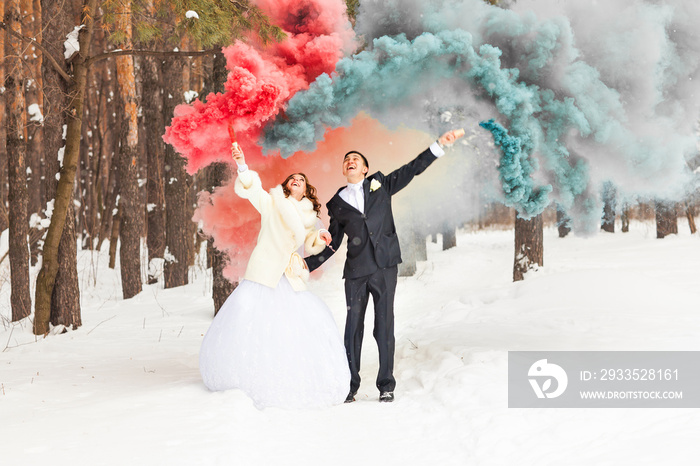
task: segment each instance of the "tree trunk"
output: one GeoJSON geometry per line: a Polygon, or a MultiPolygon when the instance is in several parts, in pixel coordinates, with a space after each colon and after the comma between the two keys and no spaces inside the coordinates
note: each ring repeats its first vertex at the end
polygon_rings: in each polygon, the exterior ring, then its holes
{"type": "MultiPolygon", "coordinates": [[[[67,328],[76,329],[82,325],[80,301],[79,284],[76,262],[72,261],[70,266],[59,266],[52,295],[50,321],[53,326],[62,325],[67,328]]],[[[59,244],[58,258],[77,258],[77,239],[75,235],[75,214],[73,208],[69,208],[66,217],[64,231],[59,244]]]]}
{"type": "Polygon", "coordinates": [[[416,229],[414,230],[413,245],[415,249],[415,253],[416,261],[427,261],[428,258],[427,253],[427,245],[426,240],[427,236],[419,226],[416,226],[416,229]]]}
{"type": "MultiPolygon", "coordinates": [[[[103,136],[103,141],[101,145],[101,155],[103,164],[102,173],[106,173],[106,184],[102,190],[104,200],[101,207],[101,214],[100,237],[98,244],[98,250],[101,250],[104,240],[110,238],[113,230],[113,222],[116,215],[117,206],[118,184],[118,170],[114,169],[116,159],[115,154],[118,153],[118,139],[115,135],[113,129],[116,125],[116,113],[120,110],[116,105],[115,99],[109,99],[107,96],[113,93],[113,82],[109,81],[102,93],[103,103],[105,110],[104,118],[105,124],[104,131],[100,132],[103,136]]],[[[103,76],[103,83],[107,80],[108,75],[117,72],[110,67],[106,67],[103,71],[106,76],[103,76]]]]}
{"type": "MultiPolygon", "coordinates": [[[[32,109],[32,114],[26,125],[27,141],[26,172],[28,191],[28,202],[27,211],[29,218],[38,219],[42,208],[42,185],[41,180],[43,147],[42,142],[43,124],[42,126],[43,104],[41,69],[41,51],[30,44],[24,54],[27,67],[26,75],[31,77],[27,80],[26,93],[26,102],[28,113],[32,109]],[[38,109],[38,113],[34,112],[38,109]]],[[[24,36],[31,36],[41,43],[41,8],[38,0],[22,0],[21,8],[24,19],[22,29],[24,36]]],[[[35,226],[30,229],[29,239],[31,264],[36,265],[39,253],[39,241],[44,234],[35,226]]]]}
{"type": "Polygon", "coordinates": [[[694,217],[694,209],[691,203],[690,202],[686,202],[685,204],[685,208],[686,216],[688,220],[690,231],[691,234],[695,234],[697,230],[694,217]]]}
{"type": "Polygon", "coordinates": [[[399,225],[398,230],[398,234],[400,245],[402,261],[398,266],[398,275],[402,277],[409,277],[414,275],[417,271],[417,260],[416,235],[411,221],[407,221],[404,227],[399,225]]]}
{"type": "Polygon", "coordinates": [[[677,220],[676,203],[664,201],[655,201],[657,239],[661,239],[671,234],[678,234],[678,229],[677,220]]]}
{"type": "MultiPolygon", "coordinates": [[[[7,191],[6,187],[7,183],[7,173],[8,167],[7,163],[6,140],[5,107],[5,93],[0,91],[0,203],[6,217],[6,211],[7,191]]],[[[0,85],[4,86],[5,78],[5,38],[6,34],[3,30],[0,34],[0,85]]],[[[0,18],[5,19],[5,3],[4,0],[0,2],[0,18]]],[[[0,232],[1,232],[9,226],[6,222],[0,232]]]]}
{"type": "MultiPolygon", "coordinates": [[[[139,197],[138,174],[139,169],[138,156],[138,108],[134,76],[134,56],[116,56],[117,70],[117,80],[121,107],[124,111],[120,134],[120,149],[118,157],[119,185],[119,207],[121,216],[119,229],[120,249],[120,265],[123,299],[129,299],[142,291],[141,273],[140,236],[142,229],[142,211],[138,204],[139,197]]],[[[125,49],[131,48],[131,1],[127,0],[121,3],[117,28],[126,33],[126,40],[120,45],[125,49]]]]}
{"type": "MultiPolygon", "coordinates": [[[[213,239],[209,238],[207,242],[207,259],[212,269],[213,279],[213,287],[212,291],[215,316],[225,301],[237,286],[237,282],[232,283],[223,276],[223,271],[229,260],[228,255],[224,252],[220,251],[213,246],[213,239]]],[[[207,168],[209,189],[212,191],[216,186],[220,186],[226,182],[230,177],[230,166],[224,163],[214,163],[207,168]]]]}
{"type": "MultiPolygon", "coordinates": [[[[207,264],[212,268],[213,282],[212,293],[215,316],[228,297],[238,285],[237,281],[232,283],[223,276],[223,271],[229,261],[228,255],[224,252],[220,251],[213,246],[213,239],[209,238],[207,242],[207,264]]],[[[223,92],[227,75],[225,55],[218,53],[212,59],[212,70],[209,78],[205,80],[201,95],[207,95],[212,92],[223,92]]],[[[230,166],[224,163],[213,163],[207,169],[207,189],[211,192],[214,188],[223,184],[230,178],[230,166]]]]}
{"type": "Polygon", "coordinates": [[[442,236],[443,240],[442,249],[446,250],[457,246],[456,235],[456,229],[452,228],[447,225],[443,226],[442,236]]]}
{"type": "MultiPolygon", "coordinates": [[[[44,244],[42,268],[37,279],[36,290],[36,306],[33,332],[37,335],[46,334],[49,330],[49,323],[51,316],[51,302],[59,266],[59,245],[63,234],[67,216],[73,200],[73,190],[79,155],[84,96],[86,86],[87,70],[85,59],[89,53],[93,29],[93,18],[96,13],[96,0],[84,0],[81,16],[81,24],[87,26],[79,31],[80,52],[72,60],[74,77],[69,93],[70,98],[67,110],[66,141],[63,165],[57,187],[53,214],[44,244]]],[[[49,5],[61,12],[61,5],[55,5],[56,2],[47,2],[41,6],[49,5]]],[[[44,17],[52,18],[45,7],[44,17]]],[[[44,28],[45,34],[49,30],[44,28]]],[[[56,28],[56,24],[50,27],[56,28]]]]}
{"type": "Polygon", "coordinates": [[[119,233],[121,217],[120,210],[117,206],[116,212],[113,216],[111,224],[110,244],[109,251],[109,268],[114,269],[116,266],[116,261],[117,245],[119,241],[119,233]]]}
{"type": "Polygon", "coordinates": [[[629,209],[630,209],[629,205],[625,203],[623,206],[621,214],[621,230],[624,234],[625,233],[629,232],[629,209]]]}
{"type": "Polygon", "coordinates": [[[604,210],[601,225],[601,229],[606,232],[614,233],[615,227],[616,191],[612,183],[606,182],[603,188],[603,194],[604,210]]]}
{"type": "Polygon", "coordinates": [[[515,223],[515,250],[513,274],[513,280],[518,281],[523,280],[527,272],[531,270],[536,270],[543,265],[543,219],[541,214],[528,220],[521,219],[516,212],[515,223]]]}
{"type": "Polygon", "coordinates": [[[570,219],[566,213],[561,207],[557,205],[556,214],[556,219],[558,230],[558,237],[562,238],[566,237],[571,231],[570,223],[570,219]]]}
{"type": "Polygon", "coordinates": [[[146,148],[148,165],[147,174],[147,242],[149,265],[148,283],[157,283],[157,279],[154,260],[163,258],[165,249],[165,203],[163,165],[164,149],[164,143],[161,137],[164,131],[162,86],[160,64],[161,60],[146,56],[142,61],[141,71],[143,76],[143,107],[146,136],[146,148]]]}
{"type": "MultiPolygon", "coordinates": [[[[187,184],[184,159],[176,153],[171,145],[165,144],[165,158],[164,173],[166,208],[166,245],[164,269],[164,275],[165,289],[184,285],[188,283],[188,236],[190,219],[187,215],[187,184]]],[[[163,104],[163,111],[164,119],[168,124],[173,116],[175,106],[182,102],[182,73],[183,61],[178,58],[169,57],[164,59],[163,66],[164,95],[163,104]]]]}
{"type": "Polygon", "coordinates": [[[9,227],[9,220],[6,208],[5,207],[4,202],[0,202],[0,233],[2,232],[9,227]]]}
{"type": "MultiPolygon", "coordinates": [[[[31,303],[29,287],[29,252],[27,240],[28,228],[27,209],[28,197],[25,161],[26,153],[26,140],[24,134],[26,122],[23,73],[23,64],[20,56],[21,46],[20,41],[10,34],[5,34],[5,64],[6,73],[4,82],[6,105],[7,156],[9,189],[8,193],[9,213],[9,253],[11,272],[11,295],[12,321],[17,321],[31,315],[31,303]]],[[[18,0],[8,0],[6,3],[4,20],[8,27],[21,34],[20,4],[18,0]]]]}

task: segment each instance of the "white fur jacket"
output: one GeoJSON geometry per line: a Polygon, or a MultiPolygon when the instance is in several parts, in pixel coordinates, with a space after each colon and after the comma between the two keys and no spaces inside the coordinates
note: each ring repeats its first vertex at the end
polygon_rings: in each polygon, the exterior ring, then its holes
{"type": "Polygon", "coordinates": [[[245,273],[244,278],[273,288],[277,286],[282,274],[286,275],[294,290],[299,291],[305,290],[309,272],[303,260],[296,251],[304,244],[306,254],[315,254],[324,249],[325,243],[320,237],[317,228],[318,218],[309,199],[304,198],[300,201],[285,196],[281,184],[268,192],[264,191],[258,173],[249,169],[238,174],[235,184],[235,191],[241,198],[248,199],[261,215],[261,229],[245,273]]]}

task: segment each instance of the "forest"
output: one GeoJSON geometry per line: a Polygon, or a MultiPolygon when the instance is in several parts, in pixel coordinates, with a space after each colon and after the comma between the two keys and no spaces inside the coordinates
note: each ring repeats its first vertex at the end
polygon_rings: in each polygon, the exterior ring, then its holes
{"type": "MultiPolygon", "coordinates": [[[[205,99],[210,93],[223,92],[227,77],[226,58],[220,50],[237,40],[264,45],[285,40],[285,31],[254,2],[235,0],[7,0],[2,3],[1,65],[0,124],[0,230],[9,229],[9,249],[5,254],[10,264],[12,321],[31,317],[35,335],[46,335],[52,325],[72,330],[81,326],[80,294],[76,268],[78,250],[99,250],[108,243],[111,267],[119,266],[124,300],[140,294],[143,284],[161,281],[166,289],[187,284],[188,270],[206,243],[207,264],[213,275],[213,305],[216,310],[235,287],[222,273],[229,259],[192,220],[200,193],[224,184],[231,176],[229,164],[216,162],[193,174],[187,172],[185,159],[162,139],[178,105],[205,99]],[[39,271],[34,288],[30,271],[35,266],[39,271]],[[214,13],[199,16],[196,10],[214,13]]],[[[419,245],[402,272],[410,274],[416,259],[421,259],[426,236],[443,233],[445,248],[453,244],[455,228],[467,221],[483,226],[499,217],[515,230],[514,280],[519,280],[532,264],[542,265],[542,214],[529,219],[481,198],[480,215],[430,229],[418,228],[402,240],[419,245]]],[[[616,212],[624,232],[631,216],[656,218],[658,238],[677,232],[677,216],[685,216],[694,234],[695,194],[680,202],[652,201],[616,206],[615,187],[611,183],[603,192],[602,230],[614,231],[616,212]]],[[[551,207],[543,214],[559,226],[561,237],[568,233],[565,211],[551,207]]],[[[347,1],[347,16],[353,25],[359,1],[347,1]]]]}

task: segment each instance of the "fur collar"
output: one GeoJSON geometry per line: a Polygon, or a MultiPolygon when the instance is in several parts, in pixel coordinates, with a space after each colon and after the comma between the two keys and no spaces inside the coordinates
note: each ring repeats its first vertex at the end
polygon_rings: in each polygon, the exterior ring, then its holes
{"type": "Polygon", "coordinates": [[[298,246],[304,244],[307,230],[311,228],[316,224],[317,218],[316,212],[313,209],[313,204],[309,199],[304,198],[300,201],[295,200],[294,198],[285,196],[281,185],[279,185],[270,190],[271,197],[276,210],[279,214],[285,224],[292,232],[298,246]]]}

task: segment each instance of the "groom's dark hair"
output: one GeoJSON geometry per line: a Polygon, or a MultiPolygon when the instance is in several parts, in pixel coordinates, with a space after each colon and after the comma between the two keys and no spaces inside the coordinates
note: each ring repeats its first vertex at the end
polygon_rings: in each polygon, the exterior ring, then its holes
{"type": "Polygon", "coordinates": [[[369,168],[369,164],[365,156],[361,153],[353,150],[354,151],[350,151],[345,154],[344,159],[349,155],[354,154],[355,154],[359,155],[362,159],[366,167],[369,168]]]}

